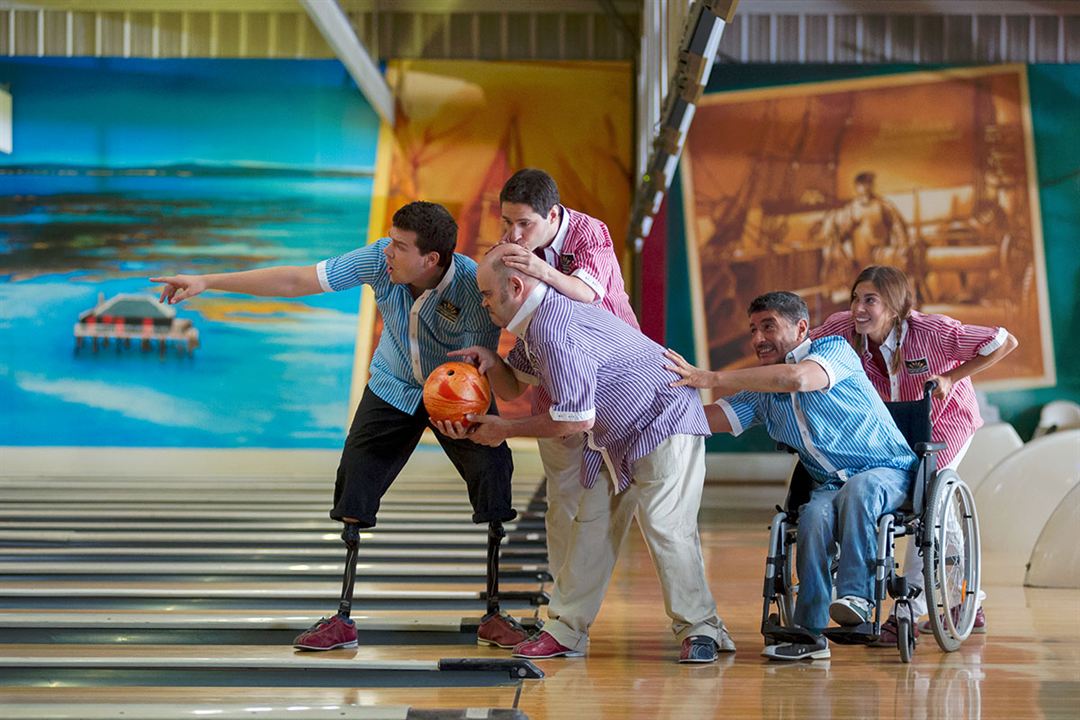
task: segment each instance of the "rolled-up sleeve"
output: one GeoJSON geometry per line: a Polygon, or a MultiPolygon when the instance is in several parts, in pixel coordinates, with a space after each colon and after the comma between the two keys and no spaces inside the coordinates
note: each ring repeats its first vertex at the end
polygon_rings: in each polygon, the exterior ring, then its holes
{"type": "Polygon", "coordinates": [[[964,324],[953,318],[941,315],[931,315],[929,319],[929,326],[936,337],[943,353],[948,357],[958,362],[965,362],[979,356],[989,355],[1004,343],[1009,333],[1003,328],[964,324]]]}
{"type": "Polygon", "coordinates": [[[838,336],[833,335],[824,337],[814,341],[811,346],[809,355],[803,361],[813,361],[824,369],[828,377],[829,385],[822,391],[827,391],[840,382],[857,373],[863,373],[860,360],[846,340],[838,336]]]}
{"type": "Polygon", "coordinates": [[[739,436],[747,429],[763,421],[763,414],[761,410],[760,394],[752,391],[744,391],[739,393],[719,399],[715,403],[725,414],[732,429],[732,435],[739,436]]]}
{"type": "Polygon", "coordinates": [[[564,422],[575,422],[594,419],[595,415],[596,370],[595,362],[571,342],[549,343],[533,348],[538,364],[540,383],[553,401],[549,411],[553,420],[564,422]]]}
{"type": "Polygon", "coordinates": [[[325,292],[336,292],[346,290],[364,284],[372,284],[379,278],[386,275],[386,262],[383,250],[390,240],[385,238],[366,246],[319,262],[316,267],[317,274],[320,285],[325,292]]]}

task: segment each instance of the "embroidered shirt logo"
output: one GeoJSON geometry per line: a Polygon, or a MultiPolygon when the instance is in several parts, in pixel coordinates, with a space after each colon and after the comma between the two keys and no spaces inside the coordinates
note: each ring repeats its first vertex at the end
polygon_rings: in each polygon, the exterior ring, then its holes
{"type": "Polygon", "coordinates": [[[575,254],[571,253],[561,253],[559,256],[559,269],[564,274],[570,274],[574,269],[575,254]]]}
{"type": "Polygon", "coordinates": [[[929,374],[928,358],[920,358],[922,359],[905,360],[904,363],[906,370],[909,375],[914,375],[929,374]]]}
{"type": "Polygon", "coordinates": [[[437,307],[437,313],[450,322],[456,322],[460,316],[461,310],[447,300],[442,300],[437,307]]]}

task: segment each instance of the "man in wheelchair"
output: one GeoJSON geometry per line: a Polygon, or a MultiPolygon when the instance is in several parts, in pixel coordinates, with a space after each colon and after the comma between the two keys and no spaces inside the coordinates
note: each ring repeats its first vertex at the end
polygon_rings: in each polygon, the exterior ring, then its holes
{"type": "Polygon", "coordinates": [[[812,480],[808,499],[799,507],[795,561],[799,584],[791,627],[764,650],[763,656],[776,660],[828,659],[831,653],[824,631],[830,618],[844,628],[866,627],[876,610],[875,575],[879,556],[878,518],[899,509],[907,497],[918,460],[864,373],[859,357],[845,340],[835,336],[809,340],[809,314],[805,301],[791,292],[771,292],[754,299],[748,310],[752,345],[760,365],[756,368],[712,372],[696,368],[675,352],[668,349],[669,368],[683,378],[675,384],[714,389],[723,398],[706,408],[711,430],[739,435],[747,428],[762,422],[771,438],[796,451],[812,480]],[[838,547],[839,559],[835,571],[836,599],[832,601],[833,565],[838,547]]]}

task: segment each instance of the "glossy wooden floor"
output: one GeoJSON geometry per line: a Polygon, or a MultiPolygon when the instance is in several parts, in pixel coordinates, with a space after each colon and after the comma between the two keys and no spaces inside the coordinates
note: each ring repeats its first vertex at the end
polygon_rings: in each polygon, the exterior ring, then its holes
{"type": "MultiPolygon", "coordinates": [[[[532,720],[572,718],[870,718],[1080,718],[1080,591],[1022,588],[1022,568],[1004,558],[986,558],[988,635],[972,637],[958,653],[942,654],[930,637],[924,638],[911,665],[901,665],[895,650],[834,647],[831,661],[782,665],[759,658],[762,642],[757,630],[767,515],[714,511],[702,518],[703,537],[711,585],[740,650],[714,665],[687,667],[674,662],[678,649],[668,630],[658,586],[648,554],[636,533],[626,548],[593,633],[590,654],[584,659],[540,661],[548,678],[524,683],[519,706],[532,720]]],[[[197,703],[201,708],[256,701],[261,705],[411,705],[415,707],[509,707],[514,701],[514,687],[389,689],[254,688],[250,689],[144,687],[120,688],[26,687],[0,689],[0,707],[7,703],[197,703]]],[[[0,648],[4,656],[116,652],[115,647],[7,645],[0,648]]],[[[408,656],[419,659],[455,656],[504,656],[501,651],[457,645],[408,648],[408,656]]],[[[388,646],[327,653],[328,657],[401,658],[402,647],[388,646]]],[[[125,647],[125,653],[207,655],[209,647],[125,647]]],[[[230,652],[275,657],[291,652],[287,647],[231,648],[230,652]]]]}

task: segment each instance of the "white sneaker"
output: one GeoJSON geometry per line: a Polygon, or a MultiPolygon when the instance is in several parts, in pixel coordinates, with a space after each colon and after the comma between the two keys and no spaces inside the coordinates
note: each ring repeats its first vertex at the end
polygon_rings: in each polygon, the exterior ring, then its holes
{"type": "Polygon", "coordinates": [[[832,620],[845,627],[856,626],[870,621],[874,606],[869,600],[854,596],[845,596],[832,602],[829,608],[829,613],[832,620]]]}

